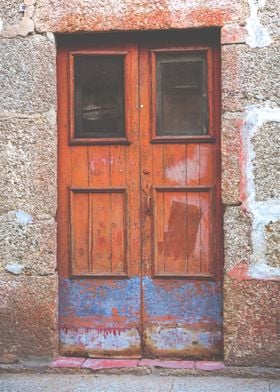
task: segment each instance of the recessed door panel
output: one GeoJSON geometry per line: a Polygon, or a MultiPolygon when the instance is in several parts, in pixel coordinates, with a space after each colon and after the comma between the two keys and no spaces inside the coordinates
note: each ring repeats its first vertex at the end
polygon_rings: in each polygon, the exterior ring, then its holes
{"type": "Polygon", "coordinates": [[[162,186],[155,188],[153,199],[154,203],[153,220],[154,224],[153,263],[153,276],[161,277],[184,276],[213,277],[212,269],[213,265],[213,244],[212,221],[213,189],[208,187],[170,187],[162,186]]]}
{"type": "Polygon", "coordinates": [[[71,220],[70,224],[71,242],[71,275],[90,275],[94,277],[99,276],[127,276],[127,224],[126,220],[127,202],[126,188],[72,188],[70,198],[70,208],[71,220]]]}

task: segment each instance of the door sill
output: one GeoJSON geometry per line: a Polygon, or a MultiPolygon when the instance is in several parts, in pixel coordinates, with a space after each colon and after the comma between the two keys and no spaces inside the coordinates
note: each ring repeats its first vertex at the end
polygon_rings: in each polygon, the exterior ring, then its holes
{"type": "Polygon", "coordinates": [[[154,368],[179,369],[199,370],[208,371],[220,371],[225,369],[225,364],[221,361],[209,361],[175,360],[144,359],[146,358],[136,359],[129,358],[125,359],[107,358],[90,358],[68,357],[58,357],[53,360],[50,367],[55,368],[69,368],[99,370],[113,369],[116,368],[141,368],[145,367],[154,368]]]}

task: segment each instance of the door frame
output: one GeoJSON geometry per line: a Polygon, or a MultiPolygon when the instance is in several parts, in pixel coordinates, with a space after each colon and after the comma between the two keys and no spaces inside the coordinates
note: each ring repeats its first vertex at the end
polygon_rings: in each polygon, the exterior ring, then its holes
{"type": "MultiPolygon", "coordinates": [[[[218,243],[217,247],[218,257],[218,271],[219,279],[222,280],[223,251],[222,222],[221,189],[221,142],[220,138],[221,120],[221,97],[220,44],[217,40],[217,31],[210,30],[208,31],[177,31],[129,33],[113,33],[91,34],[83,35],[82,50],[81,47],[81,36],[75,35],[68,35],[59,37],[58,42],[58,51],[62,48],[77,47],[80,53],[88,52],[86,48],[91,45],[91,40],[97,40],[102,46],[102,42],[106,43],[120,40],[132,42],[145,40],[151,37],[156,40],[162,39],[173,40],[177,38],[179,42],[190,45],[194,48],[205,48],[205,45],[214,45],[213,68],[214,66],[213,79],[214,91],[211,92],[211,101],[213,105],[210,104],[212,112],[213,123],[215,123],[215,127],[210,129],[214,131],[210,137],[216,137],[216,158],[217,178],[220,185],[216,190],[216,203],[217,209],[215,213],[217,218],[217,239],[218,243]]],[[[61,221],[66,218],[58,207],[58,269],[60,274],[61,268],[59,261],[63,252],[63,243],[65,247],[65,236],[61,230],[61,221]]],[[[63,152],[61,146],[59,134],[58,161],[58,187],[59,191],[58,202],[60,206],[61,200],[60,195],[61,193],[60,188],[64,174],[63,165],[63,152]]],[[[58,99],[59,105],[58,112],[65,110],[71,113],[70,116],[74,117],[70,106],[61,106],[61,99],[58,99]]],[[[62,75],[58,68],[58,77],[65,80],[70,75],[62,75]]],[[[70,144],[83,144],[83,141],[70,141],[70,144]]],[[[59,130],[66,125],[61,123],[58,115],[59,130]]],[[[201,142],[199,136],[191,139],[193,142],[197,141],[201,142]]],[[[140,129],[141,116],[140,114],[139,129],[140,129]]],[[[99,144],[106,144],[105,140],[99,144]]],[[[142,204],[141,209],[146,208],[142,204]]],[[[138,105],[142,104],[140,99],[138,105]]],[[[141,220],[144,218],[141,213],[141,220]]],[[[140,184],[142,189],[144,184],[140,184]]],[[[59,90],[58,94],[62,93],[59,90]]],[[[143,237],[141,243],[143,242],[143,237]]]]}

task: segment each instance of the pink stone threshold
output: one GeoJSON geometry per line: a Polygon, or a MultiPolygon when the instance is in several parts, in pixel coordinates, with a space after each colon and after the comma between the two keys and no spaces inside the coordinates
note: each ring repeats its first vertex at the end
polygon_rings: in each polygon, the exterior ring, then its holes
{"type": "Polygon", "coordinates": [[[84,358],[68,357],[58,357],[53,360],[50,366],[53,368],[73,368],[88,369],[97,370],[101,369],[122,368],[151,367],[157,367],[171,369],[194,369],[206,371],[214,371],[223,370],[225,367],[223,362],[211,361],[177,361],[144,359],[137,360],[129,359],[88,359],[84,358]]]}
{"type": "Polygon", "coordinates": [[[133,368],[137,367],[139,361],[135,360],[125,359],[124,360],[114,359],[86,359],[84,363],[82,364],[81,368],[85,368],[95,370],[100,369],[121,368],[133,368]]]}

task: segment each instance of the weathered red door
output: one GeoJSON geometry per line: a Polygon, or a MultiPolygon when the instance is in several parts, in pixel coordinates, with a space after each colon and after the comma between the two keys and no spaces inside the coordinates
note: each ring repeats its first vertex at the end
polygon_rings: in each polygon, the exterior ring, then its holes
{"type": "Polygon", "coordinates": [[[75,38],[60,38],[58,49],[59,167],[58,257],[59,261],[59,332],[61,353],[100,357],[123,357],[216,358],[221,356],[222,329],[220,232],[219,118],[219,56],[214,33],[187,35],[174,33],[166,35],[127,35],[75,38]]]}

